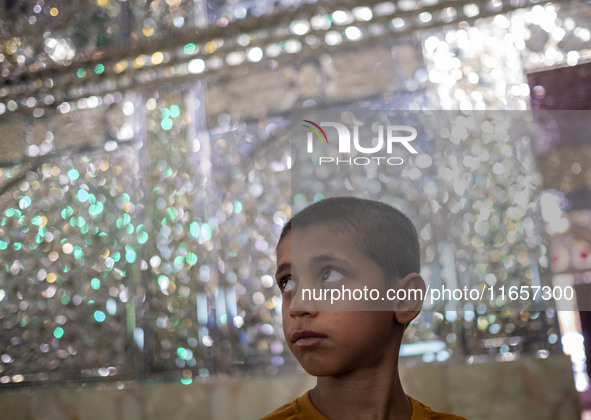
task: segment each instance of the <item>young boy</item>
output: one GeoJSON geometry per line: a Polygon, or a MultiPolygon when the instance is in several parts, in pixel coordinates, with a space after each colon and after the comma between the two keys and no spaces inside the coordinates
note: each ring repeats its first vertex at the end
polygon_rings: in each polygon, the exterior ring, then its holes
{"type": "Polygon", "coordinates": [[[330,419],[335,420],[362,419],[414,420],[425,419],[442,420],[462,418],[452,414],[437,412],[406,395],[400,382],[398,370],[398,356],[404,329],[419,313],[422,304],[419,300],[388,301],[389,310],[375,310],[377,302],[384,309],[382,297],[388,289],[425,290],[424,280],[418,275],[420,267],[418,238],[412,222],[398,210],[379,202],[349,197],[326,199],[311,205],[293,217],[284,227],[277,248],[277,282],[282,294],[283,329],[289,348],[307,372],[317,377],[317,386],[294,401],[279,408],[262,420],[330,419]],[[366,295],[354,291],[349,297],[344,290],[364,290],[366,295]],[[338,293],[343,301],[334,302],[338,293]],[[367,290],[375,290],[370,299],[367,290]]]}

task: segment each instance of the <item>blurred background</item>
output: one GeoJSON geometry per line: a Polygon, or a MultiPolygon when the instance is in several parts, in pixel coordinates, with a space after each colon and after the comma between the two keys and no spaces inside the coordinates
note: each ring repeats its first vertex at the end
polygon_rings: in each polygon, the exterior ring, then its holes
{"type": "MultiPolygon", "coordinates": [[[[281,227],[294,211],[327,195],[322,183],[308,194],[291,194],[290,134],[293,110],[339,107],[360,109],[494,111],[529,113],[576,111],[583,123],[591,106],[591,4],[587,1],[488,0],[372,1],[222,0],[1,0],[0,5],[0,407],[0,418],[47,419],[254,419],[304,392],[313,383],[298,367],[282,340],[279,296],[274,285],[274,250],[281,227]]],[[[573,126],[543,119],[536,141],[476,138],[436,150],[421,168],[445,161],[449,171],[419,177],[416,171],[401,169],[366,187],[363,179],[347,179],[352,195],[362,189],[373,198],[398,205],[419,227],[424,273],[446,284],[538,284],[574,286],[579,300],[591,301],[591,149],[585,124],[573,126]]],[[[403,379],[408,393],[439,409],[454,411],[469,418],[574,419],[591,406],[586,359],[591,347],[591,317],[587,311],[558,311],[552,303],[543,311],[510,310],[500,301],[495,306],[430,307],[408,331],[402,349],[403,379]]]]}

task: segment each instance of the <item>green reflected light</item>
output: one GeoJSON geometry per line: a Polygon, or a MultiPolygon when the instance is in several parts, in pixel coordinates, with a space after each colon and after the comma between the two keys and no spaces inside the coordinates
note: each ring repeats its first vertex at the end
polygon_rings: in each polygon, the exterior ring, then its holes
{"type": "Polygon", "coordinates": [[[193,43],[187,43],[183,48],[183,50],[184,54],[189,55],[191,55],[195,53],[197,49],[195,44],[193,43]]]}
{"type": "Polygon", "coordinates": [[[172,220],[176,219],[178,215],[178,211],[177,209],[173,207],[169,207],[166,211],[166,212],[168,219],[172,221],[172,220]]]}
{"type": "Polygon", "coordinates": [[[189,352],[183,347],[179,347],[177,350],[177,354],[179,358],[185,360],[188,358],[189,352]]]}
{"type": "Polygon", "coordinates": [[[80,259],[84,257],[84,252],[80,246],[75,246],[73,254],[76,259],[80,259]]]}
{"type": "Polygon", "coordinates": [[[148,233],[144,231],[138,231],[137,236],[137,240],[139,244],[145,244],[147,241],[149,237],[148,233]]]}
{"type": "Polygon", "coordinates": [[[70,169],[67,174],[68,174],[68,178],[71,180],[75,180],[79,179],[80,175],[78,171],[75,169],[70,169]]]}
{"type": "Polygon", "coordinates": [[[161,121],[161,128],[166,131],[167,131],[173,128],[173,123],[171,119],[170,118],[166,118],[161,121]]]}
{"type": "Polygon", "coordinates": [[[210,240],[212,237],[212,231],[210,226],[206,223],[204,223],[201,228],[201,233],[202,237],[206,240],[210,240]]]}
{"type": "Polygon", "coordinates": [[[137,254],[133,248],[128,245],[126,245],[126,252],[125,257],[127,262],[131,264],[132,263],[136,261],[137,255],[137,254]]]}
{"type": "Polygon", "coordinates": [[[200,227],[199,223],[195,222],[191,222],[190,227],[190,233],[194,238],[198,238],[200,233],[200,227]]]}
{"type": "Polygon", "coordinates": [[[64,220],[73,215],[74,212],[72,208],[68,206],[64,208],[61,213],[61,216],[64,220]]]}
{"type": "Polygon", "coordinates": [[[80,189],[77,194],[77,197],[80,202],[86,202],[89,198],[89,194],[86,190],[82,189],[80,189]]]}
{"type": "Polygon", "coordinates": [[[172,118],[176,118],[180,116],[180,107],[177,105],[172,105],[170,109],[170,117],[172,118]]]}
{"type": "Polygon", "coordinates": [[[99,201],[95,203],[97,204],[90,205],[89,208],[89,215],[94,216],[96,216],[102,213],[104,207],[102,203],[102,202],[99,201]]]}
{"type": "Polygon", "coordinates": [[[186,255],[185,259],[186,263],[192,266],[196,264],[198,260],[198,259],[197,255],[193,253],[190,253],[186,255]]]}
{"type": "Polygon", "coordinates": [[[178,256],[174,258],[174,263],[173,263],[176,269],[179,270],[184,266],[184,262],[185,260],[182,256],[178,256]]]}
{"type": "Polygon", "coordinates": [[[101,323],[105,321],[106,317],[105,313],[99,310],[98,310],[94,312],[94,318],[97,322],[101,323]]]}

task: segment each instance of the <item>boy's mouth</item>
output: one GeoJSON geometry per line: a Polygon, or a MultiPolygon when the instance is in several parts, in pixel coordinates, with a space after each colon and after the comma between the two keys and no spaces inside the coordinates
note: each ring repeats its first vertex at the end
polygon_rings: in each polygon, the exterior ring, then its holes
{"type": "Polygon", "coordinates": [[[296,347],[311,347],[317,345],[327,337],[326,335],[320,334],[313,331],[304,330],[300,330],[293,333],[291,337],[292,341],[296,347]]]}

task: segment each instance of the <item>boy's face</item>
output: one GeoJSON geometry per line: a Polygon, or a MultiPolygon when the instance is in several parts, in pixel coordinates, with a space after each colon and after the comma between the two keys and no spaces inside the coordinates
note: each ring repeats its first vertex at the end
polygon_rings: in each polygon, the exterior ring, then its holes
{"type": "Polygon", "coordinates": [[[277,281],[282,291],[282,309],[284,334],[289,348],[307,372],[315,376],[342,375],[367,368],[375,368],[387,363],[396,363],[404,326],[396,321],[395,312],[373,311],[351,311],[319,310],[319,303],[309,300],[305,303],[301,298],[301,288],[349,287],[366,287],[385,288],[385,279],[382,269],[360,249],[348,234],[336,233],[325,226],[311,226],[290,233],[280,243],[277,250],[277,281]]]}

